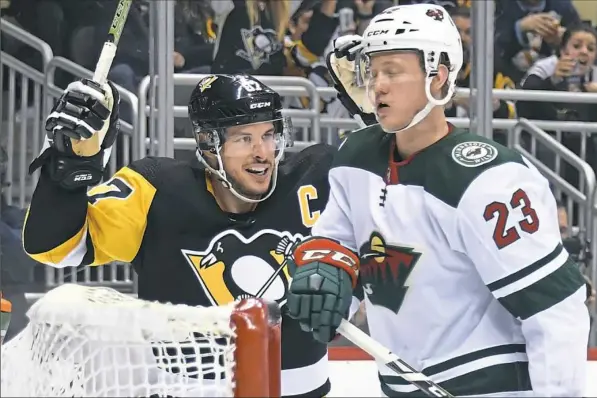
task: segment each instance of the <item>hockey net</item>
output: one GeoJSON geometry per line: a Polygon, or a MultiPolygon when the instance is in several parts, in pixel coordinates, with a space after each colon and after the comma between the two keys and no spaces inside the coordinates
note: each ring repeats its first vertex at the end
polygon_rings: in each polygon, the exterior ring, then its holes
{"type": "Polygon", "coordinates": [[[2,396],[53,397],[205,397],[239,396],[246,397],[280,396],[280,316],[260,300],[246,299],[227,306],[213,307],[196,307],[148,302],[125,295],[109,288],[91,288],[67,283],[54,289],[34,304],[28,312],[29,324],[20,334],[2,346],[1,355],[0,389],[2,396]]]}

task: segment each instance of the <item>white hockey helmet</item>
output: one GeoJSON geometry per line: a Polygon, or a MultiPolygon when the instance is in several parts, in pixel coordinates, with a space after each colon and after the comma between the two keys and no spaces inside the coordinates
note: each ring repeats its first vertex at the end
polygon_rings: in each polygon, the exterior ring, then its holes
{"type": "MultiPolygon", "coordinates": [[[[425,70],[426,76],[425,90],[428,101],[427,105],[413,117],[410,123],[399,131],[405,130],[417,124],[427,116],[434,106],[443,106],[452,98],[458,74],[462,66],[463,60],[463,51],[460,35],[456,26],[446,10],[439,5],[427,4],[416,4],[390,7],[374,17],[363,34],[361,55],[365,55],[367,61],[372,54],[395,51],[415,51],[420,53],[425,70]],[[447,58],[449,62],[448,89],[444,98],[437,99],[433,97],[430,91],[430,86],[433,78],[437,75],[440,63],[447,58]]],[[[366,65],[361,72],[366,74],[366,65]]]]}

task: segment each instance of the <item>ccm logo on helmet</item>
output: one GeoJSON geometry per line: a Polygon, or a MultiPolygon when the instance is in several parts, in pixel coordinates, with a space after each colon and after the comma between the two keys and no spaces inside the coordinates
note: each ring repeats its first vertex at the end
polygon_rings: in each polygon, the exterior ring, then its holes
{"type": "Polygon", "coordinates": [[[384,34],[386,34],[390,31],[388,30],[374,30],[376,31],[372,31],[367,34],[368,37],[371,36],[379,35],[384,34]]]}
{"type": "Polygon", "coordinates": [[[256,103],[250,104],[249,108],[252,109],[258,109],[262,108],[269,107],[271,106],[271,102],[258,102],[260,103],[256,103]]]}

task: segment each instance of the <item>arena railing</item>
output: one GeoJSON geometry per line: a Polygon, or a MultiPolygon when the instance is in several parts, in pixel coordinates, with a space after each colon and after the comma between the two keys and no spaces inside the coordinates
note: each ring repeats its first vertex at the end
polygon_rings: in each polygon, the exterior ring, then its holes
{"type": "MultiPolygon", "coordinates": [[[[597,233],[595,222],[596,208],[595,210],[596,180],[595,172],[589,164],[581,159],[569,149],[559,143],[556,139],[533,123],[525,119],[521,119],[511,131],[513,135],[512,140],[514,144],[513,147],[526,157],[550,182],[556,189],[565,194],[567,199],[564,204],[569,214],[573,214],[574,205],[578,206],[578,223],[579,231],[578,236],[581,241],[589,246],[590,252],[594,254],[597,247],[595,240],[597,233]],[[580,188],[575,187],[567,181],[558,173],[537,158],[537,141],[554,152],[571,167],[577,170],[581,180],[580,188]],[[530,152],[528,143],[524,143],[523,132],[531,135],[530,152]]],[[[583,251],[580,254],[588,268],[588,276],[592,278],[593,285],[597,287],[597,263],[595,257],[584,258],[587,253],[583,251]]],[[[593,327],[589,342],[591,346],[597,346],[597,327],[593,327]]],[[[597,320],[597,309],[594,303],[591,309],[595,323],[597,320]]],[[[568,217],[571,223],[572,217],[568,217]]]]}
{"type": "MultiPolygon", "coordinates": [[[[309,121],[309,129],[305,131],[301,141],[321,142],[320,130],[320,97],[317,91],[317,87],[308,79],[297,77],[263,76],[257,78],[285,97],[309,96],[310,104],[309,109],[285,109],[283,115],[295,118],[303,118],[309,121]]],[[[139,102],[138,123],[137,121],[139,144],[142,151],[138,154],[142,157],[148,154],[154,155],[158,153],[156,146],[165,141],[168,132],[154,131],[152,119],[156,117],[156,110],[147,103],[152,101],[151,77],[147,76],[140,83],[138,94],[139,102]]],[[[175,87],[186,87],[189,91],[196,86],[200,79],[209,75],[199,74],[174,74],[173,80],[175,87]]],[[[174,142],[174,149],[194,149],[195,142],[192,138],[175,137],[174,142]]],[[[174,104],[171,117],[188,119],[188,103],[183,104],[174,104]]]]}
{"type": "Polygon", "coordinates": [[[18,206],[25,207],[37,180],[27,175],[28,162],[39,152],[43,138],[43,130],[41,122],[44,112],[42,106],[45,88],[43,70],[53,57],[53,52],[48,44],[16,25],[0,17],[0,30],[3,40],[8,36],[20,45],[24,45],[36,50],[41,59],[42,71],[36,69],[7,53],[2,51],[0,58],[0,93],[2,100],[0,104],[0,145],[4,146],[8,156],[7,171],[6,176],[8,185],[5,189],[6,199],[9,205],[15,201],[18,206]]]}

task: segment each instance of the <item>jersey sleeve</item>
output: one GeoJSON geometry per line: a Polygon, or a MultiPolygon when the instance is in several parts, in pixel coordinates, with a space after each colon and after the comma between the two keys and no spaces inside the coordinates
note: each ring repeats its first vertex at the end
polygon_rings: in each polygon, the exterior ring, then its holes
{"type": "Polygon", "coordinates": [[[534,393],[538,396],[582,396],[589,328],[588,310],[585,304],[585,288],[581,273],[562,245],[558,224],[556,203],[547,182],[534,167],[527,163],[506,163],[486,170],[473,181],[464,194],[457,208],[457,234],[459,238],[459,250],[464,252],[472,261],[481,278],[496,299],[514,316],[521,321],[529,363],[529,369],[534,393]]]}
{"type": "Polygon", "coordinates": [[[45,264],[60,267],[87,265],[101,265],[114,261],[131,262],[139,251],[145,231],[148,213],[156,193],[156,188],[138,171],[129,167],[123,167],[108,181],[89,190],[67,191],[56,185],[42,172],[31,202],[23,231],[23,240],[25,251],[34,259],[45,264]]]}
{"type": "MultiPolygon", "coordinates": [[[[342,245],[347,248],[358,254],[358,250],[353,227],[350,217],[350,207],[348,199],[348,194],[345,189],[348,185],[342,181],[345,171],[341,168],[334,168],[330,170],[328,180],[329,180],[330,190],[329,198],[324,210],[319,217],[311,231],[311,236],[320,236],[336,240],[342,245]]],[[[364,298],[359,276],[356,287],[353,290],[353,296],[347,319],[350,319],[358,309],[360,303],[364,298]]]]}
{"type": "Polygon", "coordinates": [[[349,216],[350,212],[350,207],[348,199],[348,195],[345,189],[346,184],[342,181],[345,176],[345,171],[342,167],[331,169],[328,177],[330,188],[329,198],[324,210],[313,227],[311,232],[312,236],[320,236],[333,239],[354,252],[358,253],[353,226],[349,216]]]}

